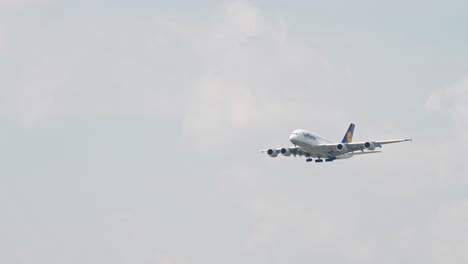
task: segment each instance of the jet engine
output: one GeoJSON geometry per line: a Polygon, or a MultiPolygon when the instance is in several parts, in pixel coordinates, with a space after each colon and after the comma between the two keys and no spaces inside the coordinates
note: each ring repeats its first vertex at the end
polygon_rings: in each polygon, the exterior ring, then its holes
{"type": "Polygon", "coordinates": [[[267,153],[270,157],[274,157],[273,158],[278,156],[278,151],[274,149],[269,149],[268,148],[267,153]]]}
{"type": "Polygon", "coordinates": [[[282,148],[280,151],[280,153],[284,156],[290,156],[292,154],[289,148],[282,148]]]}
{"type": "Polygon", "coordinates": [[[374,150],[376,147],[374,143],[370,142],[365,142],[364,147],[369,150],[374,150]]]}
{"type": "Polygon", "coordinates": [[[338,144],[336,147],[336,150],[340,152],[346,152],[348,151],[348,147],[344,144],[340,144],[342,143],[338,144]]]}

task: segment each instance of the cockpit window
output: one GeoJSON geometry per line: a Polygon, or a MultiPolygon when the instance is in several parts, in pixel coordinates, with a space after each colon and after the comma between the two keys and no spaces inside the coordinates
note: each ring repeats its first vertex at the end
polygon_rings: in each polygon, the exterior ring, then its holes
{"type": "Polygon", "coordinates": [[[316,138],[310,134],[308,133],[304,133],[304,137],[309,138],[313,140],[316,140],[316,138]]]}

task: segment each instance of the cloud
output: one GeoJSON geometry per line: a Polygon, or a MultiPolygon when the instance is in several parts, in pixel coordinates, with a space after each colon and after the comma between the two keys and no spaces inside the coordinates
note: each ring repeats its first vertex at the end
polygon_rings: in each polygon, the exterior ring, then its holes
{"type": "MultiPolygon", "coordinates": [[[[321,53],[289,35],[286,21],[279,17],[271,17],[266,15],[249,1],[228,1],[217,9],[208,28],[191,37],[198,38],[199,48],[197,52],[204,55],[200,78],[189,97],[187,110],[184,119],[184,131],[187,139],[199,148],[215,148],[224,140],[223,136],[235,129],[239,135],[253,126],[275,128],[280,124],[302,123],[305,119],[318,121],[325,118],[321,113],[332,105],[340,105],[340,107],[333,107],[333,111],[327,112],[328,118],[341,117],[348,115],[343,109],[348,102],[344,98],[349,86],[349,71],[346,67],[334,66],[321,53]],[[319,101],[318,97],[331,99],[319,101]],[[208,146],[205,142],[212,142],[208,146]]],[[[198,40],[188,38],[187,42],[192,43],[198,40]]],[[[230,139],[236,143],[236,136],[230,139]]]]}
{"type": "MultiPolygon", "coordinates": [[[[426,101],[426,109],[444,114],[451,120],[456,136],[437,142],[415,138],[413,144],[385,147],[385,154],[363,157],[317,166],[298,160],[280,158],[273,160],[259,154],[258,149],[273,141],[280,146],[288,144],[287,133],[306,124],[318,126],[324,135],[329,131],[344,131],[343,121],[351,121],[355,104],[364,99],[353,93],[352,68],[331,62],[326,55],[289,31],[287,19],[269,14],[249,1],[227,1],[214,8],[211,15],[192,24],[181,17],[122,13],[106,11],[97,15],[72,12],[59,20],[50,16],[39,21],[30,20],[18,25],[11,19],[0,40],[12,65],[0,79],[0,117],[13,120],[29,127],[60,119],[127,118],[171,119],[182,123],[183,143],[174,149],[159,149],[161,154],[177,157],[167,159],[172,172],[161,175],[145,175],[145,180],[160,177],[181,181],[202,176],[206,182],[193,182],[199,193],[212,193],[221,189],[215,199],[198,204],[190,200],[180,182],[167,190],[194,211],[180,209],[180,223],[171,223],[170,228],[192,231],[191,215],[203,205],[199,220],[210,221],[220,229],[240,230],[245,233],[225,238],[232,248],[212,244],[200,238],[210,248],[222,247],[231,255],[239,255],[243,263],[309,263],[313,260],[328,263],[422,262],[426,263],[463,262],[466,245],[465,187],[467,187],[464,150],[459,144],[467,125],[467,77],[444,90],[434,92],[426,101]],[[226,208],[247,224],[243,227],[227,217],[228,223],[215,223],[212,208],[226,208]],[[181,168],[178,155],[186,155],[185,149],[195,150],[196,155],[187,159],[197,165],[172,177],[175,169],[181,168]],[[213,161],[198,157],[208,152],[213,161]],[[218,185],[211,185],[214,178],[219,179],[218,185]]],[[[148,263],[188,263],[193,241],[163,247],[166,238],[148,235],[167,228],[166,224],[148,223],[129,213],[124,214],[110,232],[115,236],[116,250],[97,255],[130,263],[135,255],[148,263]]],[[[404,127],[383,121],[367,128],[366,136],[410,135],[404,127]]],[[[70,250],[68,245],[54,241],[44,250],[34,248],[26,262],[53,258],[47,254],[57,248],[70,250]]],[[[71,251],[59,256],[61,262],[78,253],[71,251]]],[[[198,258],[208,257],[211,252],[199,252],[198,258]]],[[[143,207],[148,216],[155,208],[143,207]]],[[[101,240],[105,242],[109,234],[101,233],[101,240]]],[[[175,209],[161,209],[161,215],[175,209]]],[[[33,247],[43,242],[33,241],[33,247]]]]}
{"type": "Polygon", "coordinates": [[[249,156],[241,157],[217,176],[223,193],[219,199],[225,203],[238,205],[249,217],[249,232],[241,243],[243,263],[274,262],[281,263],[289,261],[296,263],[309,263],[315,261],[330,263],[407,263],[461,263],[465,263],[464,250],[466,241],[466,201],[464,191],[467,184],[462,164],[454,164],[449,161],[455,157],[432,152],[421,145],[408,145],[394,151],[386,147],[384,157],[355,158],[351,161],[343,161],[327,167],[305,166],[303,161],[281,159],[260,161],[249,156]],[[392,158],[395,151],[399,153],[396,160],[392,158]]]}
{"type": "Polygon", "coordinates": [[[5,101],[4,106],[9,107],[10,111],[14,112],[17,118],[22,121],[24,125],[29,126],[33,125],[39,120],[49,119],[55,117],[64,111],[65,107],[63,97],[65,96],[60,88],[64,86],[67,74],[60,65],[63,65],[63,60],[59,59],[49,58],[48,60],[33,68],[24,72],[23,76],[16,80],[13,86],[17,87],[11,97],[6,97],[7,100],[13,98],[17,100],[11,101],[5,101]]]}
{"type": "Polygon", "coordinates": [[[241,207],[249,215],[250,223],[249,232],[241,244],[242,263],[282,263],[290,261],[297,263],[309,263],[315,261],[330,263],[375,263],[381,254],[374,238],[366,232],[362,222],[366,216],[362,215],[363,210],[347,202],[344,197],[349,195],[349,190],[341,189],[339,184],[334,183],[333,180],[323,178],[321,173],[315,170],[314,175],[305,179],[291,170],[287,171],[279,167],[268,169],[252,164],[234,165],[218,176],[224,195],[220,197],[223,201],[231,201],[241,207]],[[336,191],[330,190],[337,187],[336,191]]]}
{"type": "Polygon", "coordinates": [[[348,102],[345,98],[348,91],[349,67],[334,66],[318,51],[290,36],[285,19],[267,15],[249,1],[227,1],[216,8],[203,26],[191,25],[177,18],[161,16],[156,17],[142,16],[135,20],[125,16],[109,13],[83,20],[75,15],[69,16],[66,28],[52,18],[22,27],[9,23],[8,36],[3,42],[9,47],[8,58],[20,66],[14,68],[10,77],[1,79],[4,104],[0,109],[0,116],[18,120],[26,126],[32,126],[51,119],[70,118],[88,119],[103,116],[126,117],[133,116],[156,117],[179,117],[183,119],[184,137],[199,146],[206,146],[207,140],[211,140],[213,147],[220,140],[219,136],[233,129],[242,130],[256,124],[262,124],[272,128],[281,122],[300,123],[304,120],[323,119],[322,110],[330,108],[329,102],[317,98],[329,98],[334,104],[342,106],[334,109],[327,114],[343,118],[348,114],[343,110],[348,102]],[[64,36],[59,42],[58,36],[64,36]]]}
{"type": "Polygon", "coordinates": [[[0,0],[0,7],[2,7],[2,9],[7,8],[20,8],[28,6],[34,6],[43,5],[51,1],[49,0],[0,0]]]}
{"type": "Polygon", "coordinates": [[[23,23],[14,23],[22,18],[11,17],[7,19],[9,23],[3,29],[3,37],[0,41],[3,46],[5,60],[9,61],[8,73],[0,77],[1,95],[0,117],[14,120],[26,126],[34,126],[47,121],[67,118],[88,119],[107,117],[127,118],[132,117],[141,117],[145,118],[181,116],[185,105],[184,93],[189,90],[197,75],[197,66],[193,63],[195,54],[183,44],[183,32],[177,24],[163,17],[143,16],[136,18],[110,12],[98,15],[89,14],[85,19],[78,13],[73,13],[64,18],[52,16],[35,21],[38,15],[35,10],[30,10],[31,15],[23,19],[23,23]]]}
{"type": "Polygon", "coordinates": [[[456,136],[467,140],[466,131],[468,128],[468,76],[465,76],[454,84],[446,88],[431,93],[426,100],[425,107],[428,111],[442,113],[449,117],[453,125],[452,132],[454,132],[456,136]]]}
{"type": "Polygon", "coordinates": [[[435,218],[430,227],[431,240],[433,244],[433,250],[430,250],[436,263],[466,263],[468,260],[465,250],[468,246],[468,200],[464,199],[460,200],[454,200],[446,204],[439,209],[435,218]]]}

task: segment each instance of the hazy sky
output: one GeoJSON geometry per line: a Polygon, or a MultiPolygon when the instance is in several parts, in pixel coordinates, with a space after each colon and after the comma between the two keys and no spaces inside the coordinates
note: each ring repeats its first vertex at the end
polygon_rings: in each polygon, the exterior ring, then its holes
{"type": "Polygon", "coordinates": [[[468,173],[465,147],[468,143],[468,21],[466,1],[286,1],[282,0],[116,1],[0,0],[0,263],[39,264],[113,264],[154,263],[158,264],[351,263],[468,263],[468,173]],[[261,148],[289,146],[289,132],[300,127],[332,139],[340,140],[350,122],[356,122],[355,141],[413,137],[415,142],[386,146],[383,153],[324,164],[306,163],[303,158],[270,158],[258,152],[261,148]]]}

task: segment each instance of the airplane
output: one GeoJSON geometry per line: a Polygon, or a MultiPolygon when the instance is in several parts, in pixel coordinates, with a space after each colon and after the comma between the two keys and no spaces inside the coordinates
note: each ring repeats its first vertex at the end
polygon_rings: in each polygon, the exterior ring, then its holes
{"type": "Polygon", "coordinates": [[[314,157],[317,163],[325,161],[327,162],[331,162],[338,159],[346,159],[351,158],[356,155],[380,153],[381,151],[374,150],[377,148],[382,148],[382,145],[403,142],[412,142],[412,138],[390,140],[359,142],[352,142],[355,124],[351,123],[342,140],[341,143],[335,143],[311,132],[301,129],[294,130],[291,134],[289,138],[294,145],[293,147],[262,150],[261,153],[266,153],[271,157],[275,158],[280,154],[284,156],[306,156],[306,162],[312,162],[314,157]]]}

